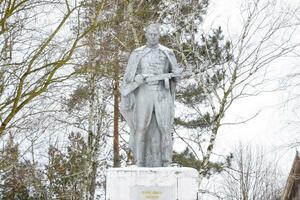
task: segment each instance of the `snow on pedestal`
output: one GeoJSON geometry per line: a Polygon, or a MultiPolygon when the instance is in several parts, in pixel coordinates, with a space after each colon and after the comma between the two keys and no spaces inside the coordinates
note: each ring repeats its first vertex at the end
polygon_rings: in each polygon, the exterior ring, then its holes
{"type": "Polygon", "coordinates": [[[192,168],[178,167],[149,168],[133,167],[128,167],[126,168],[112,168],[107,170],[106,199],[107,200],[177,200],[197,200],[198,174],[196,170],[192,168]]]}

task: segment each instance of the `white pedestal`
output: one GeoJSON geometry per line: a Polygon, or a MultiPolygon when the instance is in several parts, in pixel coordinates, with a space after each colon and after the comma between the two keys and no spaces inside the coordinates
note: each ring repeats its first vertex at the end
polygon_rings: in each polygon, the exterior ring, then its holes
{"type": "Polygon", "coordinates": [[[112,168],[107,170],[106,199],[107,200],[197,200],[198,178],[198,174],[196,170],[192,168],[176,167],[152,168],[128,167],[126,168],[112,168]]]}

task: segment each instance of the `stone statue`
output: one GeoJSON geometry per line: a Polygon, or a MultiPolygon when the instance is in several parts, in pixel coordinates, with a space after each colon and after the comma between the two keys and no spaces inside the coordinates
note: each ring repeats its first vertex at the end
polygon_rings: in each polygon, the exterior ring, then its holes
{"type": "Polygon", "coordinates": [[[140,167],[165,167],[170,165],[172,160],[172,134],[174,115],[174,103],[176,82],[182,71],[178,66],[175,56],[172,50],[164,46],[159,44],[160,32],[159,24],[150,24],[146,29],[145,35],[147,40],[147,44],[134,50],[130,56],[121,87],[121,112],[130,128],[130,147],[133,153],[135,164],[140,167]]]}

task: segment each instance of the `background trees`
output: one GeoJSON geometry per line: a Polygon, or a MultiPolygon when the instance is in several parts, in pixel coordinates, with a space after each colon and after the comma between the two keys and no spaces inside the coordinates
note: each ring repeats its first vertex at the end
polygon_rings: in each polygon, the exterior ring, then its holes
{"type": "MultiPolygon", "coordinates": [[[[197,39],[197,30],[191,28],[187,30],[184,39],[179,37],[173,44],[180,44],[179,53],[179,57],[183,59],[183,64],[195,71],[201,71],[191,79],[189,85],[182,86],[178,96],[180,101],[186,108],[186,114],[183,113],[177,120],[177,124],[192,130],[187,136],[187,134],[179,137],[187,142],[202,161],[202,166],[199,174],[204,175],[209,165],[220,129],[224,125],[238,123],[240,122],[224,123],[224,119],[228,111],[237,99],[259,94],[261,91],[256,88],[264,83],[266,76],[265,71],[269,65],[276,60],[292,53],[300,45],[294,39],[298,25],[293,15],[296,10],[279,10],[277,2],[254,0],[253,2],[245,1],[241,8],[241,14],[242,22],[238,33],[225,39],[220,28],[213,30],[211,34],[204,34],[197,39]]],[[[194,23],[195,21],[191,20],[186,27],[197,27],[194,23]]]]}
{"type": "MultiPolygon", "coordinates": [[[[54,130],[62,132],[62,123],[55,123],[63,113],[57,102],[63,103],[61,94],[70,83],[71,78],[77,73],[73,67],[81,64],[76,61],[80,56],[80,51],[86,46],[84,42],[88,35],[99,27],[96,20],[92,19],[90,23],[86,23],[81,11],[86,6],[82,2],[72,1],[44,1],[15,0],[11,1],[1,1],[1,33],[0,37],[1,45],[1,68],[0,131],[0,137],[5,142],[9,132],[13,134],[17,144],[22,142],[22,153],[18,154],[16,159],[6,168],[1,168],[1,176],[6,180],[10,180],[5,174],[9,173],[8,169],[19,165],[19,160],[28,154],[28,148],[32,149],[31,159],[26,159],[28,163],[39,168],[31,168],[34,172],[44,168],[43,173],[37,180],[46,191],[42,196],[46,199],[51,199],[58,196],[68,200],[73,193],[53,191],[53,176],[65,172],[67,178],[54,179],[57,188],[61,189],[62,184],[74,184],[64,182],[78,172],[78,166],[84,175],[82,181],[85,185],[75,184],[76,189],[69,190],[69,192],[80,191],[85,199],[91,199],[95,190],[95,162],[93,158],[97,156],[98,151],[90,148],[84,151],[86,158],[78,162],[70,150],[67,154],[58,150],[61,146],[61,141],[66,139],[62,136],[56,137],[52,135],[54,130]],[[36,153],[42,149],[44,156],[48,148],[38,148],[38,145],[42,140],[44,144],[50,143],[49,152],[49,159],[54,162],[55,166],[50,165],[45,170],[43,162],[36,164],[34,160],[36,153]],[[50,185],[43,181],[46,177],[50,181],[50,185]],[[60,142],[52,144],[53,139],[60,142]],[[69,160],[61,161],[65,156],[69,160]],[[53,168],[58,171],[53,173],[53,168]]],[[[24,191],[28,191],[31,186],[17,182],[13,184],[6,184],[7,190],[20,186],[24,187],[24,191]]],[[[99,16],[102,6],[97,6],[94,15],[99,16]]],[[[16,198],[17,192],[13,189],[13,195],[7,198],[16,198]]],[[[101,138],[97,136],[94,140],[98,144],[101,138]]],[[[28,196],[21,197],[26,199],[33,196],[28,196]]],[[[72,186],[66,185],[66,190],[72,186]]],[[[76,154],[79,158],[82,154],[76,154]]],[[[20,180],[16,178],[11,180],[20,180]]]]}
{"type": "Polygon", "coordinates": [[[280,171],[278,165],[276,158],[268,158],[267,153],[263,148],[254,148],[247,146],[239,145],[233,154],[233,162],[231,168],[230,168],[224,172],[220,195],[221,199],[236,200],[240,199],[244,200],[253,199],[261,200],[266,199],[275,200],[279,200],[282,190],[284,186],[284,180],[280,171]]]}

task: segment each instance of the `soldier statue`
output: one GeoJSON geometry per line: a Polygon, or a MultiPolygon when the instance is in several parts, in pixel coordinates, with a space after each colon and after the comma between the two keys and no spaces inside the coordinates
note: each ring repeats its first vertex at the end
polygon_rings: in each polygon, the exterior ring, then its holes
{"type": "Polygon", "coordinates": [[[142,167],[165,167],[170,166],[172,159],[172,135],[174,116],[174,103],[176,82],[182,71],[178,66],[174,52],[170,49],[160,44],[159,45],[160,31],[160,24],[151,24],[146,27],[145,34],[147,42],[145,46],[140,47],[132,51],[129,59],[121,87],[121,112],[123,116],[130,128],[130,147],[133,153],[134,161],[137,166],[142,167]]]}

